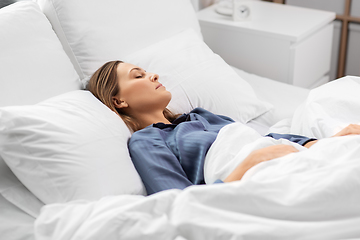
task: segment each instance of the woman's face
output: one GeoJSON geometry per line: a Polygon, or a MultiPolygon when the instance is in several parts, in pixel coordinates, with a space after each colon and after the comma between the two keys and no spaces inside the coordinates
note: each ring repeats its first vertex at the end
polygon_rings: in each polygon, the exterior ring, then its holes
{"type": "Polygon", "coordinates": [[[113,99],[117,108],[124,108],[128,110],[145,112],[159,110],[159,109],[164,110],[170,101],[171,99],[171,94],[162,84],[158,82],[159,78],[157,74],[147,72],[143,69],[137,66],[133,65],[129,63],[120,63],[117,67],[117,80],[120,88],[120,92],[113,99]]]}

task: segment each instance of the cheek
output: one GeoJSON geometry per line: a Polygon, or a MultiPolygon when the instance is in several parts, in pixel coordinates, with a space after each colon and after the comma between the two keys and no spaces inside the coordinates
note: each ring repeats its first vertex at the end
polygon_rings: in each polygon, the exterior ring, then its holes
{"type": "Polygon", "coordinates": [[[126,101],[133,110],[143,111],[161,108],[165,108],[171,100],[171,93],[165,89],[161,89],[155,90],[154,84],[141,82],[135,82],[123,87],[120,92],[121,97],[126,101]]]}
{"type": "Polygon", "coordinates": [[[121,85],[120,86],[120,94],[121,98],[122,98],[130,104],[130,103],[134,103],[143,102],[150,99],[154,95],[155,91],[154,86],[151,85],[151,83],[143,81],[136,81],[121,85]]]}

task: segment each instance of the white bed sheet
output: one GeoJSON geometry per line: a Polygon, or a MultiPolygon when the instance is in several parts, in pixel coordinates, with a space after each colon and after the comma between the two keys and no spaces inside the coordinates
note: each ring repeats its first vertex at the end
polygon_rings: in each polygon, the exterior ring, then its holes
{"type": "MultiPolygon", "coordinates": [[[[311,149],[302,151],[260,164],[244,176],[244,180],[231,183],[191,186],[182,191],[173,189],[164,191],[147,197],[126,195],[109,197],[93,202],[80,201],[63,204],[46,205],[35,225],[35,231],[40,240],[111,239],[175,239],[179,237],[189,240],[272,239],[282,240],[295,239],[301,240],[324,239],[328,240],[349,239],[358,239],[360,235],[360,190],[360,164],[358,160],[360,136],[348,136],[341,138],[325,139],[314,145],[311,149]],[[355,149],[348,154],[344,154],[349,148],[355,149]]],[[[270,138],[261,138],[260,141],[275,141],[270,138]]],[[[258,146],[265,143],[256,142],[258,146]]],[[[228,147],[222,143],[220,147],[228,147]]],[[[230,135],[235,132],[230,129],[230,135]]],[[[228,140],[228,134],[223,140],[228,140]]]]}
{"type": "Polygon", "coordinates": [[[27,214],[22,210],[18,208],[14,205],[8,201],[0,194],[0,240],[30,240],[34,239],[34,231],[33,227],[35,220],[35,218],[27,214]]]}

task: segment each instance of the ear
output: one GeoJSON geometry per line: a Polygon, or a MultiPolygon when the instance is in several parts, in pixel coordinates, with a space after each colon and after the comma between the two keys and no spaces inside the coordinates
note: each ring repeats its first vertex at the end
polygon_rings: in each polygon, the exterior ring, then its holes
{"type": "Polygon", "coordinates": [[[128,105],[125,101],[114,96],[113,98],[112,96],[113,105],[114,103],[115,108],[124,108],[128,107],[128,105]]]}

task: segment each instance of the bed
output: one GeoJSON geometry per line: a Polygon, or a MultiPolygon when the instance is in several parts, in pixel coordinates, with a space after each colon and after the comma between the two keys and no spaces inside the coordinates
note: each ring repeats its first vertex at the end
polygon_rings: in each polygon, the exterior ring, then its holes
{"type": "Polygon", "coordinates": [[[38,0],[18,2],[0,10],[0,224],[1,239],[13,240],[26,239],[178,239],[352,239],[360,237],[360,185],[359,136],[350,136],[339,139],[328,139],[334,132],[351,123],[360,123],[359,77],[348,76],[312,90],[296,87],[251,74],[228,65],[204,44],[195,12],[189,0],[135,0],[129,1],[107,0],[38,0]],[[118,116],[83,89],[92,73],[105,62],[117,59],[127,61],[159,74],[161,82],[171,91],[173,98],[168,107],[173,111],[183,113],[199,106],[216,113],[232,117],[237,122],[222,130],[207,157],[205,168],[207,185],[189,187],[184,190],[173,189],[147,196],[143,184],[132,163],[127,150],[127,142],[132,134],[118,116]],[[252,150],[279,142],[260,137],[271,131],[301,134],[321,139],[310,152],[299,147],[299,153],[256,166],[244,176],[243,180],[229,184],[212,184],[214,177],[222,178],[252,150]]]}

